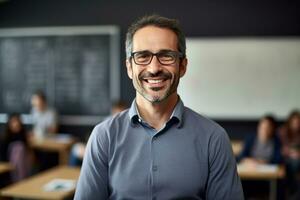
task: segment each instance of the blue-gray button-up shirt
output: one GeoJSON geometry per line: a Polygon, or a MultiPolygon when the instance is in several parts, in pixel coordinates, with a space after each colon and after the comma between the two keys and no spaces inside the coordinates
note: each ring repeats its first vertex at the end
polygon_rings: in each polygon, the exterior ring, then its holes
{"type": "Polygon", "coordinates": [[[134,101],[130,109],[122,112],[106,120],[95,127],[88,142],[75,194],[75,200],[103,200],[108,199],[149,200],[156,199],[160,200],[177,199],[239,200],[243,199],[243,193],[229,139],[224,129],[214,122],[196,113],[183,105],[180,99],[170,118],[161,130],[157,131],[144,121],[139,115],[134,101]]]}

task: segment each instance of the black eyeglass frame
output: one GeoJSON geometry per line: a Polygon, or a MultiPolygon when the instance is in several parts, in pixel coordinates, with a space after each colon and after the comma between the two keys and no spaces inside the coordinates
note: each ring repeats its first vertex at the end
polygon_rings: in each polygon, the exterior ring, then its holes
{"type": "Polygon", "coordinates": [[[181,59],[185,57],[183,54],[183,53],[177,51],[167,50],[162,50],[164,51],[160,51],[156,53],[152,53],[151,51],[140,51],[132,52],[130,58],[134,59],[133,60],[136,65],[149,65],[152,61],[152,60],[155,55],[158,61],[161,65],[171,65],[175,63],[178,58],[181,59]],[[140,63],[136,62],[135,58],[135,54],[140,53],[144,53],[142,52],[151,54],[151,57],[147,63],[140,63]],[[168,53],[174,57],[174,62],[165,64],[166,63],[162,63],[159,57],[159,55],[164,54],[164,53],[168,53]]]}

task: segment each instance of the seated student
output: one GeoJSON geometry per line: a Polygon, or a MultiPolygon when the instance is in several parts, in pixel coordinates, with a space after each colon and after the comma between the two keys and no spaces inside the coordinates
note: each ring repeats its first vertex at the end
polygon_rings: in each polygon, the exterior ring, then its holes
{"type": "MultiPolygon", "coordinates": [[[[32,108],[31,112],[33,127],[30,133],[30,139],[42,140],[46,135],[56,133],[58,132],[58,125],[57,114],[54,109],[49,107],[47,101],[46,97],[43,92],[38,91],[32,95],[31,102],[32,108]]],[[[42,171],[52,167],[58,164],[58,157],[57,153],[53,152],[44,152],[39,150],[35,150],[36,163],[35,167],[35,171],[42,171]]]]}
{"type": "Polygon", "coordinates": [[[53,133],[57,133],[58,129],[57,114],[54,109],[48,106],[46,97],[41,91],[37,91],[39,92],[34,93],[31,99],[32,110],[31,112],[33,123],[33,128],[32,132],[33,136],[39,139],[45,137],[46,134],[53,133]]]}
{"type": "MultiPolygon", "coordinates": [[[[88,139],[88,137],[86,137],[84,142],[79,142],[73,145],[72,148],[70,156],[69,165],[74,166],[81,166],[83,158],[85,151],[86,143],[88,139]]],[[[113,103],[111,111],[112,116],[113,115],[123,111],[124,110],[128,108],[128,107],[125,102],[119,101],[114,103],[113,103]]]]}
{"type": "Polygon", "coordinates": [[[30,151],[28,147],[26,132],[20,118],[19,114],[13,114],[9,116],[6,126],[5,132],[1,141],[0,149],[1,157],[2,161],[10,162],[14,169],[12,172],[11,176],[12,181],[15,182],[21,180],[29,175],[30,167],[30,151]]]}
{"type": "Polygon", "coordinates": [[[281,147],[280,141],[277,137],[275,133],[276,127],[275,119],[271,116],[266,116],[261,118],[259,122],[257,130],[257,134],[250,137],[245,140],[243,149],[240,154],[237,158],[238,162],[251,166],[255,166],[258,164],[277,164],[282,162],[281,147]]]}
{"type": "MultiPolygon", "coordinates": [[[[257,129],[257,133],[249,137],[244,141],[244,145],[242,150],[240,154],[237,158],[237,161],[247,167],[251,170],[260,164],[278,164],[282,162],[281,147],[280,141],[275,134],[276,130],[276,124],[274,118],[271,116],[263,116],[259,121],[257,129]]],[[[264,181],[252,181],[243,180],[242,183],[246,200],[247,198],[260,199],[261,197],[263,200],[268,193],[265,192],[269,190],[269,184],[264,181]]],[[[277,195],[280,200],[283,194],[283,189],[279,189],[277,195]]]]}
{"type": "Polygon", "coordinates": [[[287,184],[288,184],[287,188],[289,188],[290,196],[298,195],[299,200],[300,198],[300,143],[300,112],[295,110],[291,112],[286,122],[281,128],[279,133],[283,146],[282,151],[284,158],[284,159],[286,166],[287,184]]]}

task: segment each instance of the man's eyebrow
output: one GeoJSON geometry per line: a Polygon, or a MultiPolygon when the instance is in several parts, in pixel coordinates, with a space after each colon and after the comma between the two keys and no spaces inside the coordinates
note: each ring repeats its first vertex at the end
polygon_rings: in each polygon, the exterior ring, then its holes
{"type": "Polygon", "coordinates": [[[156,52],[153,52],[149,50],[143,50],[133,51],[133,53],[138,53],[136,52],[141,53],[150,53],[148,52],[153,53],[162,53],[169,52],[173,52],[176,50],[168,49],[161,49],[156,52]]]}
{"type": "Polygon", "coordinates": [[[160,49],[162,50],[157,51],[161,53],[162,51],[162,53],[167,52],[174,52],[174,50],[170,49],[160,49]]]}
{"type": "Polygon", "coordinates": [[[137,53],[135,52],[142,53],[148,53],[152,51],[146,50],[141,50],[139,51],[133,51],[133,53],[137,53]]]}

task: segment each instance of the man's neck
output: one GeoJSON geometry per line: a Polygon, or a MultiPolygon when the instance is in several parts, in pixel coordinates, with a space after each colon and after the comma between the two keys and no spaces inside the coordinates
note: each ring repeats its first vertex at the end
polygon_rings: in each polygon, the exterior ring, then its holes
{"type": "Polygon", "coordinates": [[[178,100],[178,96],[175,92],[163,101],[158,103],[154,103],[150,102],[143,97],[139,95],[137,95],[136,102],[139,113],[143,119],[144,120],[151,126],[157,130],[160,130],[169,119],[175,107],[178,100]]]}

